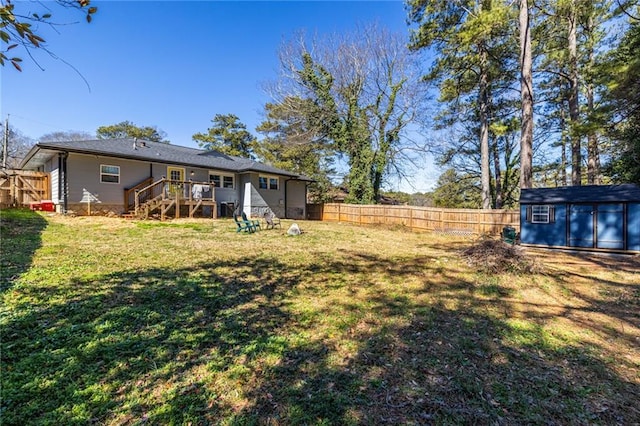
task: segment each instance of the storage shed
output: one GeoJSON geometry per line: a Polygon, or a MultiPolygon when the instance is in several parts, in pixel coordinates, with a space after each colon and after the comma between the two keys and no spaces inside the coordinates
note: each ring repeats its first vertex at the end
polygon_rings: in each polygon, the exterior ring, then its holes
{"type": "Polygon", "coordinates": [[[551,188],[522,189],[520,199],[520,241],[524,245],[622,252],[640,252],[640,187],[633,184],[598,186],[593,185],[551,188]]]}

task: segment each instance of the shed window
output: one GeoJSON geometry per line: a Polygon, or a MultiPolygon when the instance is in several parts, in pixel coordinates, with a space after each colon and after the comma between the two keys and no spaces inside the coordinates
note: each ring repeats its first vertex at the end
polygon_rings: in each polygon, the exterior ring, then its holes
{"type": "Polygon", "coordinates": [[[526,221],[532,223],[551,223],[555,222],[555,209],[553,206],[545,205],[532,205],[527,207],[527,214],[526,221]]]}
{"type": "Polygon", "coordinates": [[[103,183],[113,183],[118,184],[120,176],[120,166],[108,165],[100,165],[100,181],[103,183]]]}

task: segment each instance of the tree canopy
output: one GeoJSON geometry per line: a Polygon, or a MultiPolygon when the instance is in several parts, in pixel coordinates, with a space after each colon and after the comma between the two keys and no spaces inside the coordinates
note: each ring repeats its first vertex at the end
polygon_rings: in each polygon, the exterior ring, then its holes
{"type": "Polygon", "coordinates": [[[255,129],[266,137],[255,144],[255,153],[259,159],[275,167],[305,175],[315,180],[309,187],[309,197],[315,202],[327,201],[331,182],[329,176],[334,173],[332,152],[318,132],[317,127],[309,123],[308,119],[311,115],[307,111],[315,108],[311,100],[294,97],[284,99],[282,103],[266,103],[265,108],[265,120],[255,129]]]}
{"type": "Polygon", "coordinates": [[[148,126],[140,127],[129,121],[124,121],[119,123],[100,127],[95,131],[98,138],[99,139],[135,138],[154,142],[169,143],[171,142],[166,139],[166,133],[154,126],[148,126]]]}
{"type": "Polygon", "coordinates": [[[55,131],[43,135],[38,138],[38,142],[53,141],[67,141],[86,140],[93,139],[95,136],[88,132],[82,131],[55,131]]]}
{"type": "Polygon", "coordinates": [[[418,63],[407,48],[405,38],[372,24],[355,32],[308,41],[303,35],[284,44],[280,52],[282,78],[271,89],[272,103],[287,107],[286,99],[298,98],[305,101],[305,108],[291,109],[291,115],[299,117],[318,141],[324,144],[325,150],[345,159],[349,165],[345,183],[349,187],[347,202],[368,203],[377,202],[387,175],[403,172],[403,161],[408,161],[419,147],[410,145],[406,136],[409,127],[416,122],[425,87],[419,83],[417,69],[418,63]]]}
{"type": "Polygon", "coordinates": [[[640,172],[638,137],[638,49],[637,25],[640,9],[639,1],[546,0],[536,1],[474,0],[448,1],[407,0],[407,8],[411,30],[411,47],[418,51],[429,50],[432,61],[424,79],[438,83],[440,110],[436,117],[434,130],[443,134],[434,149],[442,166],[454,168],[457,174],[473,179],[480,189],[483,208],[509,206],[518,199],[518,186],[575,185],[638,181],[640,172]],[[601,157],[608,167],[600,167],[601,157]]]}
{"type": "Polygon", "coordinates": [[[640,16],[632,24],[617,49],[612,52],[608,72],[612,76],[609,86],[609,115],[611,124],[609,128],[609,134],[620,142],[613,146],[612,158],[606,169],[612,176],[614,182],[629,182],[640,184],[640,55],[640,16]]]}
{"type": "Polygon", "coordinates": [[[192,137],[201,147],[207,150],[214,150],[229,155],[250,158],[254,158],[253,150],[257,139],[247,130],[246,125],[242,123],[236,115],[232,114],[216,114],[212,120],[213,126],[207,129],[207,133],[196,133],[192,137]]]}
{"type": "Polygon", "coordinates": [[[6,164],[1,164],[8,169],[17,168],[24,157],[34,145],[34,141],[19,130],[9,125],[7,130],[5,127],[5,121],[0,124],[0,135],[5,135],[5,131],[7,131],[7,148],[6,153],[2,151],[2,162],[4,163],[6,158],[6,164]]]}

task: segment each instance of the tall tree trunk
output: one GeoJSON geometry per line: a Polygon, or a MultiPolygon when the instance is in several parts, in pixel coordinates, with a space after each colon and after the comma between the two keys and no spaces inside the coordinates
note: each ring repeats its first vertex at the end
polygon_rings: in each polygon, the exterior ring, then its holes
{"type": "Polygon", "coordinates": [[[579,124],[579,98],[578,75],[577,36],[577,8],[575,0],[571,0],[571,8],[568,18],[569,27],[568,38],[569,64],[569,84],[570,84],[568,97],[569,109],[569,113],[571,124],[570,128],[571,148],[571,152],[572,156],[571,161],[572,166],[571,183],[574,186],[581,186],[581,166],[582,162],[581,153],[581,138],[577,128],[579,124]]]}
{"type": "MultiPolygon", "coordinates": [[[[591,124],[587,137],[587,180],[589,185],[598,185],[601,183],[600,178],[600,161],[598,139],[596,132],[591,124]]],[[[586,92],[588,108],[588,113],[591,115],[594,111],[594,103],[593,84],[587,84],[586,92]]]]}
{"type": "Polygon", "coordinates": [[[488,82],[487,59],[488,54],[482,42],[479,46],[480,52],[480,72],[479,95],[480,142],[481,166],[481,200],[483,209],[491,209],[490,176],[489,139],[489,121],[488,112],[489,108],[488,101],[488,82]]]}
{"type": "MultiPolygon", "coordinates": [[[[592,73],[589,73],[589,81],[586,86],[587,108],[587,113],[590,118],[589,128],[587,136],[587,182],[591,185],[596,185],[600,184],[600,157],[599,152],[598,139],[593,121],[595,119],[594,96],[594,86],[592,80],[592,73]]],[[[590,72],[594,67],[594,56],[593,41],[588,41],[588,64],[590,72]]],[[[595,30],[593,22],[593,16],[591,15],[588,20],[588,24],[586,30],[588,37],[593,38],[593,31],[595,30]]]]}
{"type": "Polygon", "coordinates": [[[568,185],[566,169],[567,167],[567,143],[567,129],[565,113],[565,107],[563,102],[560,110],[561,118],[560,124],[561,128],[561,164],[560,168],[561,182],[561,186],[566,186],[568,185]]]}
{"type": "Polygon", "coordinates": [[[520,0],[519,27],[520,37],[521,92],[522,112],[521,134],[520,175],[520,188],[531,188],[532,184],[533,126],[533,96],[532,73],[532,62],[531,41],[529,11],[527,0],[520,0]]]}
{"type": "Polygon", "coordinates": [[[498,142],[498,138],[495,138],[492,151],[493,156],[494,168],[495,190],[495,208],[500,210],[503,206],[503,199],[504,199],[502,186],[501,171],[500,163],[498,142]]]}

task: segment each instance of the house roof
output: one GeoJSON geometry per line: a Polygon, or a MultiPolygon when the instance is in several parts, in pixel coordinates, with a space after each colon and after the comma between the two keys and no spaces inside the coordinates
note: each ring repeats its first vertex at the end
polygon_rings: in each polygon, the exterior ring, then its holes
{"type": "Polygon", "coordinates": [[[291,177],[297,179],[311,181],[308,177],[295,173],[276,168],[269,165],[246,158],[228,155],[215,151],[211,151],[163,143],[126,138],[127,139],[111,139],[68,141],[42,142],[37,143],[24,158],[21,164],[21,169],[34,169],[44,164],[51,156],[61,152],[76,153],[105,156],[135,160],[181,165],[234,172],[238,173],[247,172],[260,172],[291,177]]]}
{"type": "Polygon", "coordinates": [[[542,204],[565,203],[608,203],[631,202],[640,202],[640,187],[633,184],[622,184],[618,185],[594,185],[546,188],[521,189],[520,204],[531,204],[538,203],[542,204]]]}

